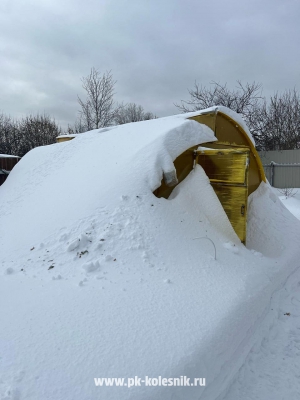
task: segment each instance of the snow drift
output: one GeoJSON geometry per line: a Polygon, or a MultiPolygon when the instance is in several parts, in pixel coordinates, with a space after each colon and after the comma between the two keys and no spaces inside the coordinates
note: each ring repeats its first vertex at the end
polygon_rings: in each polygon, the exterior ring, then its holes
{"type": "Polygon", "coordinates": [[[170,199],[157,198],[151,193],[160,183],[163,174],[173,170],[173,160],[189,147],[216,139],[210,129],[181,115],[90,132],[77,136],[74,140],[36,149],[27,154],[15,168],[6,182],[0,189],[1,212],[0,219],[0,272],[1,370],[0,391],[1,399],[138,399],[220,399],[225,395],[249,352],[268,330],[268,310],[271,297],[298,264],[299,223],[281,204],[268,184],[263,184],[251,197],[249,206],[248,249],[240,243],[202,169],[198,165],[173,192],[170,199]],[[95,377],[205,377],[206,387],[95,387],[95,377]],[[216,248],[216,261],[211,240],[216,248]]]}

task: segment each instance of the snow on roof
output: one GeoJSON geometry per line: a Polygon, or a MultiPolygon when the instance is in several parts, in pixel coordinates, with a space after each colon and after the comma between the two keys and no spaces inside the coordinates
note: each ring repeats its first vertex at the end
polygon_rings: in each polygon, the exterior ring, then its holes
{"type": "MultiPolygon", "coordinates": [[[[199,143],[216,140],[211,130],[206,126],[193,121],[186,120],[181,117],[170,117],[129,124],[111,128],[91,131],[77,136],[75,140],[60,143],[49,146],[38,147],[26,154],[12,172],[10,178],[0,190],[0,199],[4,202],[10,198],[19,197],[23,207],[27,209],[26,215],[21,215],[17,218],[15,223],[20,220],[26,221],[30,226],[37,225],[32,230],[37,239],[51,233],[54,229],[91,214],[96,208],[113,202],[117,203],[122,195],[133,193],[137,194],[151,192],[159,186],[161,181],[163,172],[168,172],[174,170],[173,160],[185,150],[199,143]],[[39,222],[45,215],[49,217],[41,227],[39,222]]],[[[21,234],[18,243],[28,242],[29,238],[21,234]]],[[[17,226],[11,225],[11,229],[17,231],[17,226]]],[[[22,208],[18,208],[16,212],[23,213],[22,208]]]]}
{"type": "Polygon", "coordinates": [[[19,156],[4,154],[0,154],[0,158],[21,158],[19,156]]]}
{"type": "Polygon", "coordinates": [[[212,130],[181,115],[115,127],[107,131],[92,131],[78,136],[73,140],[34,149],[23,157],[0,188],[0,319],[1,323],[0,338],[0,397],[6,398],[9,392],[33,400],[61,398],[68,400],[103,398],[107,400],[174,399],[214,399],[224,394],[256,341],[267,329],[263,318],[269,307],[271,296],[297,264],[300,224],[281,204],[268,184],[263,183],[250,197],[247,248],[242,245],[235,234],[202,168],[198,166],[174,190],[170,199],[156,198],[152,192],[160,183],[163,172],[173,168],[173,160],[186,149],[195,145],[215,140],[212,130]],[[181,377],[206,377],[206,387],[148,387],[143,384],[137,387],[96,387],[94,378],[181,377]]]}
{"type": "Polygon", "coordinates": [[[74,137],[78,136],[78,134],[64,134],[57,136],[56,139],[63,138],[76,138],[74,137]]]}

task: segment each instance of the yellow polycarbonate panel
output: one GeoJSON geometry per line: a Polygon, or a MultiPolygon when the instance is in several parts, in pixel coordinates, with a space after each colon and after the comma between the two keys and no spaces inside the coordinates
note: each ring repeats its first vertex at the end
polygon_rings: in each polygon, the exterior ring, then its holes
{"type": "Polygon", "coordinates": [[[246,173],[248,169],[249,157],[249,150],[221,149],[203,149],[197,151],[197,162],[201,165],[208,176],[211,182],[220,182],[236,184],[246,184],[246,173]]]}
{"type": "Polygon", "coordinates": [[[247,206],[248,190],[247,186],[237,186],[213,183],[212,182],[212,187],[213,187],[223,207],[225,212],[235,231],[237,235],[244,244],[246,241],[246,233],[247,211],[247,206]]]}
{"type": "Polygon", "coordinates": [[[250,151],[248,185],[248,194],[250,194],[256,190],[262,181],[266,181],[264,170],[259,156],[252,141],[239,123],[227,115],[219,111],[213,110],[210,115],[206,113],[202,115],[201,113],[197,116],[188,118],[209,126],[214,131],[215,135],[218,140],[210,143],[202,144],[202,146],[208,145],[210,147],[214,148],[228,146],[232,148],[237,147],[249,147],[250,151]]]}
{"type": "Polygon", "coordinates": [[[214,111],[211,112],[202,114],[192,117],[190,117],[187,119],[194,120],[209,127],[214,133],[216,130],[216,119],[217,113],[214,111]]]}
{"type": "MultiPolygon", "coordinates": [[[[214,110],[208,113],[204,113],[188,118],[211,127],[218,141],[203,143],[199,146],[210,148],[205,153],[196,146],[187,150],[178,157],[174,162],[177,173],[178,182],[182,182],[193,168],[195,151],[197,152],[197,161],[204,169],[209,178],[211,183],[217,194],[232,225],[242,242],[246,242],[247,197],[257,189],[261,182],[266,180],[261,161],[253,143],[241,125],[236,121],[227,115],[219,111],[214,110]]],[[[168,186],[162,181],[161,186],[154,191],[155,196],[168,198],[174,188],[168,186]]]]}
{"type": "Polygon", "coordinates": [[[72,136],[68,137],[69,136],[66,136],[62,137],[57,137],[56,139],[57,143],[58,143],[71,140],[75,137],[72,136]]]}
{"type": "Polygon", "coordinates": [[[209,178],[212,185],[236,233],[242,242],[245,243],[246,239],[247,206],[248,188],[248,181],[249,149],[243,148],[210,149],[201,147],[197,152],[197,163],[201,165],[209,178]]]}

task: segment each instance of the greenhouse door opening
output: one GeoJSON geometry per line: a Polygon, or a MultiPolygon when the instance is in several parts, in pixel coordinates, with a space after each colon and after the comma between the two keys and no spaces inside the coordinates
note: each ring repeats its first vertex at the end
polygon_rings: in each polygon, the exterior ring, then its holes
{"type": "Polygon", "coordinates": [[[246,240],[247,207],[248,191],[248,172],[250,149],[246,148],[234,148],[214,149],[201,147],[196,150],[196,161],[204,170],[209,179],[211,184],[221,203],[236,233],[242,242],[245,244],[246,240]]]}

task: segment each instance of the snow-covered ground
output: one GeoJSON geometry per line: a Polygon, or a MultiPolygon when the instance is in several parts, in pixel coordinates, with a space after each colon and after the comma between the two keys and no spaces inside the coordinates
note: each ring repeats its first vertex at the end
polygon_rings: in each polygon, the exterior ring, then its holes
{"type": "Polygon", "coordinates": [[[296,400],[300,398],[300,377],[299,373],[300,369],[300,269],[298,268],[288,279],[284,284],[282,288],[275,292],[271,300],[267,317],[268,321],[267,328],[264,333],[254,345],[246,359],[228,393],[220,398],[226,400],[254,399],[279,400],[291,399],[296,400]]]}
{"type": "MultiPolygon", "coordinates": [[[[250,197],[247,248],[239,242],[203,170],[199,166],[174,190],[170,199],[156,198],[151,192],[158,186],[163,174],[173,170],[173,160],[186,149],[194,145],[214,140],[213,133],[206,127],[180,116],[175,116],[77,135],[74,140],[36,149],[28,153],[16,166],[0,190],[0,400],[15,400],[151,399],[160,400],[266,398],[268,379],[259,380],[258,396],[240,396],[252,361],[259,365],[262,350],[271,352],[277,331],[277,319],[284,325],[296,321],[297,291],[299,257],[300,222],[284,207],[271,186],[263,183],[250,197]],[[131,378],[135,376],[173,378],[182,376],[206,378],[206,387],[145,387],[95,387],[94,378],[131,378]]],[[[289,361],[287,356],[286,363],[295,373],[296,356],[289,361]]],[[[291,379],[293,392],[298,392],[295,375],[291,379]]],[[[296,338],[295,324],[289,337],[296,338]]],[[[250,374],[246,386],[252,387],[250,374]]],[[[273,367],[278,377],[281,371],[273,367]]]]}
{"type": "Polygon", "coordinates": [[[296,218],[300,220],[300,189],[298,188],[293,188],[289,189],[275,189],[280,199],[285,206],[296,218]]]}
{"type": "MultiPolygon", "coordinates": [[[[265,332],[254,345],[246,359],[237,376],[234,383],[225,397],[221,396],[222,400],[259,399],[266,399],[279,400],[292,399],[300,399],[300,284],[300,268],[291,274],[281,288],[273,294],[269,307],[267,328],[265,332]]],[[[287,192],[286,197],[282,190],[273,189],[287,209],[300,220],[300,194],[299,189],[293,189],[287,192]]]]}

